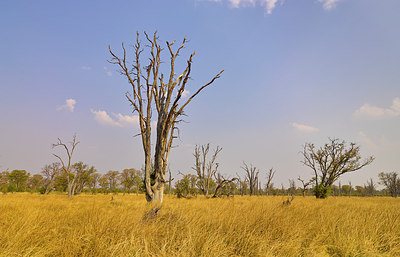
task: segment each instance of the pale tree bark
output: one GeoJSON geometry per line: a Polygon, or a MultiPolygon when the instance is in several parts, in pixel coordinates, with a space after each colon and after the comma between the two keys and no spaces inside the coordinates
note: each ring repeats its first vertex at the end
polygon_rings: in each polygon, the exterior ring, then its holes
{"type": "Polygon", "coordinates": [[[213,154],[211,160],[207,161],[207,156],[209,152],[210,148],[210,144],[209,144],[200,146],[196,145],[194,153],[195,161],[195,167],[192,167],[193,170],[195,170],[199,181],[198,187],[202,193],[206,196],[208,196],[211,182],[213,177],[216,177],[217,172],[219,164],[215,162],[218,154],[222,149],[218,145],[213,154]]]}
{"type": "Polygon", "coordinates": [[[77,177],[71,172],[71,168],[72,164],[71,163],[73,154],[76,147],[79,143],[80,142],[76,140],[76,135],[73,136],[73,140],[70,144],[70,147],[63,143],[60,138],[58,138],[58,142],[52,145],[53,147],[54,148],[60,146],[65,150],[67,157],[64,161],[59,155],[53,154],[56,158],[58,158],[61,163],[62,167],[62,171],[66,174],[68,184],[67,189],[68,193],[68,197],[72,198],[74,194],[75,185],[77,177]]]}
{"type": "Polygon", "coordinates": [[[256,192],[258,184],[258,176],[259,172],[257,170],[256,172],[256,167],[253,167],[251,163],[249,167],[244,161],[243,163],[244,167],[243,165],[242,169],[245,170],[246,174],[246,178],[249,184],[250,192],[250,196],[256,194],[256,192]]]}
{"type": "Polygon", "coordinates": [[[118,56],[108,47],[112,58],[109,62],[118,66],[122,75],[126,77],[132,89],[131,93],[126,93],[126,97],[139,117],[140,136],[141,136],[145,159],[145,170],[144,181],[147,201],[152,202],[162,203],[166,171],[170,151],[174,139],[179,131],[176,125],[181,121],[180,117],[184,114],[185,107],[205,88],[218,79],[223,71],[214,76],[210,81],[202,86],[193,94],[184,100],[184,96],[187,92],[187,88],[190,77],[193,59],[195,52],[190,55],[185,69],[178,77],[175,71],[175,60],[179,55],[181,50],[186,46],[187,41],[185,38],[177,49],[173,49],[175,42],[169,43],[167,40],[166,45],[170,56],[169,67],[169,71],[166,75],[161,71],[160,64],[162,63],[161,58],[162,49],[156,33],[150,36],[145,32],[147,44],[145,49],[142,47],[138,31],[134,48],[134,60],[132,64],[128,63],[126,50],[123,43],[122,46],[123,54],[118,56]],[[154,154],[154,170],[151,172],[151,158],[152,154],[151,139],[151,131],[153,108],[157,112],[156,139],[154,154]],[[141,55],[146,48],[149,54],[146,58],[148,61],[147,66],[141,67],[141,55]]]}

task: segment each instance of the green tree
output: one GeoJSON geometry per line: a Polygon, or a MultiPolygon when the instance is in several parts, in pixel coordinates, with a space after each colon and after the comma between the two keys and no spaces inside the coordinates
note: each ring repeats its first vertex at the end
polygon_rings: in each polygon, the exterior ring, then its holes
{"type": "Polygon", "coordinates": [[[74,171],[72,175],[74,178],[75,182],[72,189],[73,194],[77,194],[81,193],[84,188],[85,187],[89,185],[90,179],[92,174],[96,172],[96,170],[93,166],[89,167],[89,165],[82,162],[79,162],[72,165],[72,168],[74,171]]]}
{"type": "Polygon", "coordinates": [[[99,173],[95,172],[90,175],[88,185],[89,189],[92,193],[93,195],[96,192],[97,186],[99,182],[99,180],[101,176],[99,173]]]}
{"type": "Polygon", "coordinates": [[[127,193],[129,194],[134,184],[134,177],[135,169],[131,168],[132,169],[125,169],[120,173],[119,178],[120,182],[123,187],[123,190],[124,194],[127,193]]]}
{"type": "Polygon", "coordinates": [[[116,191],[118,184],[118,179],[119,173],[118,171],[114,171],[110,170],[105,174],[108,180],[108,182],[109,188],[111,192],[116,192],[116,191]]]}
{"type": "Polygon", "coordinates": [[[99,184],[104,194],[108,194],[109,192],[109,180],[107,175],[105,174],[103,174],[99,179],[99,184]]]}
{"type": "Polygon", "coordinates": [[[35,192],[44,185],[44,183],[43,176],[39,174],[34,174],[34,175],[29,177],[27,182],[28,186],[31,191],[31,192],[35,192]]]}
{"type": "Polygon", "coordinates": [[[341,175],[358,170],[367,165],[371,164],[374,159],[373,155],[363,160],[362,160],[360,152],[360,147],[353,143],[348,144],[343,140],[329,138],[330,142],[319,148],[317,148],[313,143],[306,143],[302,152],[304,158],[302,161],[303,165],[310,167],[314,172],[314,178],[315,182],[314,193],[317,198],[326,198],[329,194],[332,185],[341,175]]]}
{"type": "Polygon", "coordinates": [[[8,179],[10,184],[15,187],[16,191],[21,192],[19,191],[24,191],[26,187],[26,183],[30,175],[29,173],[28,173],[24,170],[14,170],[8,174],[8,179]]]}
{"type": "Polygon", "coordinates": [[[68,188],[68,184],[67,173],[63,172],[61,172],[57,174],[54,180],[54,186],[56,190],[56,191],[61,192],[66,192],[67,188],[68,188]]]}
{"type": "Polygon", "coordinates": [[[7,192],[8,182],[9,184],[8,180],[8,177],[9,173],[10,172],[4,171],[0,173],[0,190],[1,192],[5,193],[7,192]]]}
{"type": "Polygon", "coordinates": [[[189,196],[189,195],[193,196],[197,195],[197,185],[198,179],[196,175],[188,174],[187,174],[180,180],[177,181],[175,185],[175,194],[176,192],[178,198],[184,197],[185,198],[189,196]]]}

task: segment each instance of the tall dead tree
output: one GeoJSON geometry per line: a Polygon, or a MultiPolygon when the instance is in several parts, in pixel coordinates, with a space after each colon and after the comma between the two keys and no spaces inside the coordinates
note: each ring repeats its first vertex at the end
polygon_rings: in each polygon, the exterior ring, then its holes
{"type": "Polygon", "coordinates": [[[265,185],[266,193],[268,195],[270,195],[271,190],[273,185],[272,180],[275,174],[275,172],[272,167],[268,172],[267,175],[267,181],[265,185]]]}
{"type": "Polygon", "coordinates": [[[73,136],[73,141],[70,143],[70,147],[63,143],[60,138],[58,138],[58,142],[52,145],[53,148],[61,146],[65,150],[67,157],[64,161],[59,155],[53,154],[56,158],[58,158],[61,163],[62,167],[62,171],[66,174],[67,181],[67,185],[68,197],[72,198],[74,194],[75,185],[76,185],[77,178],[76,174],[73,173],[72,168],[72,162],[71,164],[73,154],[76,147],[79,143],[80,142],[76,140],[76,135],[73,136]]]}
{"type": "Polygon", "coordinates": [[[207,156],[209,152],[210,148],[209,142],[207,145],[197,146],[196,144],[194,154],[195,160],[195,166],[191,169],[195,170],[199,181],[198,187],[202,193],[206,196],[209,194],[210,185],[212,181],[213,177],[216,177],[217,169],[218,171],[219,164],[215,162],[218,154],[223,149],[218,146],[215,150],[211,158],[208,162],[207,160],[207,156]]]}
{"type": "Polygon", "coordinates": [[[250,194],[250,196],[255,194],[258,184],[258,176],[259,172],[257,170],[256,172],[256,167],[253,167],[251,163],[249,167],[244,161],[243,164],[244,165],[242,168],[246,173],[246,178],[249,184],[250,194]]]}
{"type": "Polygon", "coordinates": [[[156,33],[151,36],[144,32],[148,44],[143,48],[137,31],[136,42],[133,47],[134,53],[133,63],[128,63],[126,50],[124,44],[122,44],[123,53],[120,58],[109,47],[109,51],[112,57],[109,62],[118,66],[122,75],[126,77],[131,87],[131,93],[127,92],[125,95],[127,99],[133,107],[133,112],[138,114],[139,118],[140,133],[145,157],[145,172],[144,181],[147,201],[162,203],[166,170],[170,151],[173,141],[177,136],[177,124],[181,121],[180,117],[184,114],[185,107],[205,88],[210,85],[221,76],[222,70],[207,83],[202,86],[184,101],[184,97],[188,91],[186,90],[190,76],[192,67],[192,62],[195,52],[190,55],[185,69],[178,77],[175,71],[175,60],[179,55],[181,50],[186,46],[187,41],[185,37],[179,47],[175,50],[173,49],[175,41],[170,44],[167,40],[166,44],[170,57],[169,72],[166,74],[161,71],[161,54],[163,50],[160,44],[156,33]],[[157,113],[156,140],[154,154],[154,169],[152,173],[150,165],[152,153],[151,140],[151,136],[152,116],[154,107],[157,113]],[[148,62],[147,66],[141,67],[141,56],[145,50],[148,50],[146,58],[148,62]]]}

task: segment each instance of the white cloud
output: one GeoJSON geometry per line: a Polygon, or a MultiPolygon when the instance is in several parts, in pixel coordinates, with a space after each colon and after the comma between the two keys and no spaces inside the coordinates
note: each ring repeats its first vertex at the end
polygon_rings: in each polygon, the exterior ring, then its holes
{"type": "Polygon", "coordinates": [[[335,8],[337,3],[342,0],[318,0],[319,2],[323,4],[323,8],[326,10],[330,10],[335,8]]]}
{"type": "Polygon", "coordinates": [[[187,97],[190,93],[190,91],[185,89],[182,94],[182,98],[183,98],[187,97]]]}
{"type": "Polygon", "coordinates": [[[363,105],[358,109],[355,111],[353,115],[357,118],[368,118],[373,119],[392,118],[400,115],[400,98],[395,98],[392,103],[392,106],[389,108],[384,108],[375,106],[368,104],[369,103],[363,105]]]}
{"type": "Polygon", "coordinates": [[[250,6],[254,6],[257,4],[265,7],[266,12],[267,14],[271,14],[277,3],[278,2],[283,0],[228,0],[233,8],[245,7],[250,6]]]}
{"type": "Polygon", "coordinates": [[[139,116],[135,115],[132,116],[119,114],[112,114],[117,118],[117,122],[119,125],[120,123],[122,127],[137,126],[139,126],[139,116]]]}
{"type": "Polygon", "coordinates": [[[271,14],[273,9],[275,8],[276,4],[279,0],[263,0],[265,7],[266,5],[266,10],[267,14],[271,14]]]}
{"type": "Polygon", "coordinates": [[[114,118],[111,117],[106,111],[102,110],[97,111],[93,110],[90,111],[94,114],[94,118],[99,124],[107,126],[122,127],[137,127],[139,124],[139,119],[137,115],[130,116],[128,115],[116,114],[112,114],[114,118]]]}
{"type": "Polygon", "coordinates": [[[57,107],[58,112],[59,111],[64,110],[68,111],[73,112],[75,107],[76,101],[77,100],[71,99],[67,99],[64,105],[60,106],[57,107]]]}
{"type": "Polygon", "coordinates": [[[84,70],[90,70],[93,68],[89,66],[82,66],[81,69],[84,70]]]}
{"type": "MultiPolygon", "coordinates": [[[[267,14],[271,14],[273,10],[276,6],[279,3],[283,4],[285,0],[209,0],[207,1],[214,2],[220,2],[225,1],[229,2],[230,6],[233,8],[246,7],[251,6],[253,7],[259,5],[257,6],[262,6],[264,7],[267,14]]],[[[338,2],[343,0],[318,0],[319,3],[322,3],[323,8],[326,10],[330,10],[335,8],[338,2]]]]}
{"type": "Polygon", "coordinates": [[[318,132],[319,130],[320,129],[309,126],[301,124],[295,122],[291,124],[293,125],[292,126],[296,129],[302,132],[318,132]]]}
{"type": "Polygon", "coordinates": [[[104,67],[104,70],[107,75],[108,76],[112,76],[112,72],[110,70],[109,71],[107,67],[104,67]]]}
{"type": "Polygon", "coordinates": [[[121,127],[121,125],[119,123],[115,121],[108,115],[106,111],[101,110],[97,111],[91,110],[91,112],[95,115],[94,118],[98,123],[102,125],[117,126],[121,127]]]}

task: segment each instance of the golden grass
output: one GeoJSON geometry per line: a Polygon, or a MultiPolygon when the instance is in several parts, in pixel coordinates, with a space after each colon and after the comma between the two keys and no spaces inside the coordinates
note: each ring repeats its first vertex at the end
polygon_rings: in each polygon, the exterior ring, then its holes
{"type": "Polygon", "coordinates": [[[64,195],[44,195],[20,193],[0,196],[0,256],[201,256],[400,256],[400,199],[384,198],[329,198],[325,200],[318,200],[311,197],[296,197],[291,206],[282,206],[282,197],[243,197],[237,196],[233,199],[205,199],[201,197],[189,200],[166,197],[163,207],[156,218],[149,220],[142,220],[143,215],[150,209],[143,196],[127,195],[114,196],[114,201],[110,201],[112,195],[79,195],[70,200],[64,195]]]}

